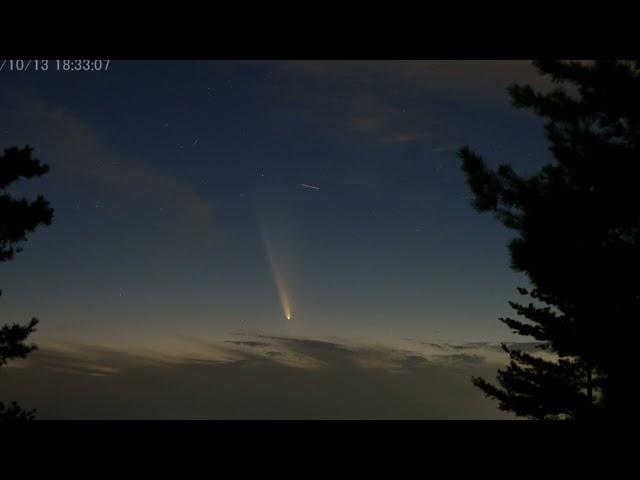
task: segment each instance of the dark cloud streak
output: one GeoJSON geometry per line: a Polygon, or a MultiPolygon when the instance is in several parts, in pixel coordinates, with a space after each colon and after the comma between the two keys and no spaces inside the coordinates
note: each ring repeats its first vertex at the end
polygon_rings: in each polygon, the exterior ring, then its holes
{"type": "Polygon", "coordinates": [[[94,419],[270,419],[315,418],[319,419],[446,418],[506,418],[475,390],[469,380],[471,375],[493,376],[495,369],[476,355],[457,354],[426,357],[420,353],[385,347],[350,346],[340,343],[301,338],[258,336],[270,339],[281,348],[261,352],[255,349],[270,345],[263,341],[226,342],[237,347],[251,345],[251,349],[218,347],[221,357],[153,358],[95,347],[78,345],[63,352],[45,348],[15,368],[7,368],[3,374],[3,383],[16,399],[38,408],[41,418],[94,419]]]}

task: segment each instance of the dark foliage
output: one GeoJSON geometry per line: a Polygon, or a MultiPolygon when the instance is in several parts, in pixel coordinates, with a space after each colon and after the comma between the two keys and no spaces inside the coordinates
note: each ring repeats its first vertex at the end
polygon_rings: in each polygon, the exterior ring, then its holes
{"type": "Polygon", "coordinates": [[[1,401],[0,404],[0,421],[26,421],[35,419],[35,410],[25,410],[20,407],[16,402],[12,402],[7,408],[1,401]]]}
{"type": "MultiPolygon", "coordinates": [[[[5,150],[4,155],[0,156],[0,225],[0,262],[12,260],[21,250],[20,244],[26,241],[27,234],[33,232],[39,225],[50,225],[53,217],[53,211],[46,200],[41,195],[34,201],[13,198],[4,190],[21,178],[27,179],[40,176],[48,172],[48,166],[32,156],[32,149],[26,146],[22,150],[14,147],[5,150]]],[[[35,331],[38,320],[34,318],[26,325],[13,324],[0,327],[0,367],[5,365],[9,359],[24,358],[37,347],[26,342],[28,336],[35,331]]],[[[34,418],[35,411],[22,410],[14,401],[8,406],[0,402],[0,420],[29,420],[34,418]]]]}
{"type": "Polygon", "coordinates": [[[638,378],[636,344],[640,327],[640,218],[638,181],[640,172],[640,62],[612,61],[579,62],[539,61],[534,63],[540,74],[549,76],[558,86],[546,93],[537,92],[529,86],[513,85],[509,90],[515,108],[526,108],[547,119],[545,129],[553,159],[536,174],[525,178],[517,175],[508,164],[490,170],[481,157],[466,147],[459,152],[476,209],[494,213],[503,224],[518,233],[509,246],[512,268],[526,274],[533,287],[531,292],[519,288],[521,294],[530,296],[537,302],[524,305],[510,303],[523,320],[500,319],[516,333],[542,341],[554,358],[543,359],[508,349],[511,361],[507,368],[499,372],[497,387],[480,378],[473,381],[489,396],[499,400],[500,408],[530,418],[581,418],[599,416],[640,416],[640,383],[638,378]]]}
{"type": "Polygon", "coordinates": [[[52,220],[53,212],[48,203],[42,196],[38,196],[36,200],[31,202],[25,199],[14,199],[4,191],[8,186],[22,178],[30,178],[42,175],[49,171],[47,164],[41,164],[39,160],[32,158],[32,149],[28,147],[21,149],[13,147],[5,150],[4,155],[0,157],[0,197],[0,261],[11,260],[21,250],[17,245],[26,240],[27,233],[33,232],[39,225],[50,225],[52,220]]]}
{"type": "Polygon", "coordinates": [[[36,330],[35,327],[39,321],[34,317],[27,325],[17,325],[19,324],[4,325],[0,330],[0,366],[5,365],[9,359],[24,358],[31,352],[38,348],[34,345],[24,343],[27,337],[36,330]]]}

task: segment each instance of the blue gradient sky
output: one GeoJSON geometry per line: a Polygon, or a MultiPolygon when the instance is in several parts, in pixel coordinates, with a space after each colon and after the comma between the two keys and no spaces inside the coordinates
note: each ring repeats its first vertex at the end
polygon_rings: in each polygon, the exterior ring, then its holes
{"type": "Polygon", "coordinates": [[[549,159],[539,119],[511,108],[504,88],[514,81],[540,84],[528,62],[314,62],[112,61],[108,73],[12,72],[0,76],[0,143],[5,146],[29,144],[52,169],[46,177],[11,188],[15,194],[44,193],[55,209],[54,225],[33,234],[15,261],[2,265],[2,316],[5,321],[23,321],[34,315],[41,319],[38,342],[79,341],[132,348],[169,346],[182,338],[223,338],[241,332],[399,344],[407,339],[461,342],[513,339],[497,318],[511,313],[506,301],[517,298],[516,285],[527,285],[523,276],[510,272],[506,246],[511,234],[490,217],[474,212],[454,150],[465,143],[484,154],[491,165],[509,161],[522,173],[539,167],[549,159]],[[293,320],[285,321],[262,237],[267,237],[292,306],[293,320]]]}

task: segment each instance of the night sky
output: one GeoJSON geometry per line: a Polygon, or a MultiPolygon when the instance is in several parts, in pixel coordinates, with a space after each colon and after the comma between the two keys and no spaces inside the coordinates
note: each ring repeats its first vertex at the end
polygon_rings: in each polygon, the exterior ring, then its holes
{"type": "Polygon", "coordinates": [[[510,270],[506,244],[513,235],[490,216],[474,212],[455,149],[467,143],[494,165],[507,161],[520,173],[531,172],[550,160],[539,118],[511,107],[505,88],[515,82],[544,85],[526,61],[253,61],[112,61],[107,72],[3,72],[0,76],[0,148],[28,145],[52,168],[46,176],[10,187],[14,196],[43,194],[56,210],[53,224],[32,234],[15,260],[2,265],[0,311],[2,322],[25,322],[34,315],[42,321],[33,339],[41,350],[0,372],[0,388],[48,418],[498,418],[504,416],[468,381],[471,374],[493,375],[502,358],[495,344],[519,340],[497,318],[512,314],[507,302],[518,298],[516,286],[528,286],[525,277],[510,270]],[[153,393],[153,407],[139,410],[153,393]]]}

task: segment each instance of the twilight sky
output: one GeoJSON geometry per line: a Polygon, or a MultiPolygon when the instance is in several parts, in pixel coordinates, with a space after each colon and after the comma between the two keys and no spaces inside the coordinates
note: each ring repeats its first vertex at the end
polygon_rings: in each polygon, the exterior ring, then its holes
{"type": "Polygon", "coordinates": [[[494,346],[501,341],[517,341],[496,318],[511,314],[507,301],[517,298],[516,286],[527,286],[523,276],[510,271],[506,244],[512,235],[491,217],[474,212],[455,151],[465,143],[485,155],[491,165],[508,161],[520,172],[530,172],[549,160],[539,118],[511,108],[504,88],[515,81],[544,85],[525,61],[112,61],[107,72],[3,72],[0,76],[0,148],[28,144],[52,169],[46,176],[11,187],[14,195],[45,194],[56,211],[53,225],[32,234],[15,261],[0,265],[0,320],[24,322],[34,315],[42,321],[34,340],[42,350],[0,372],[0,391],[38,409],[43,418],[477,418],[503,418],[468,381],[471,374],[492,375],[503,357],[494,346]]]}

